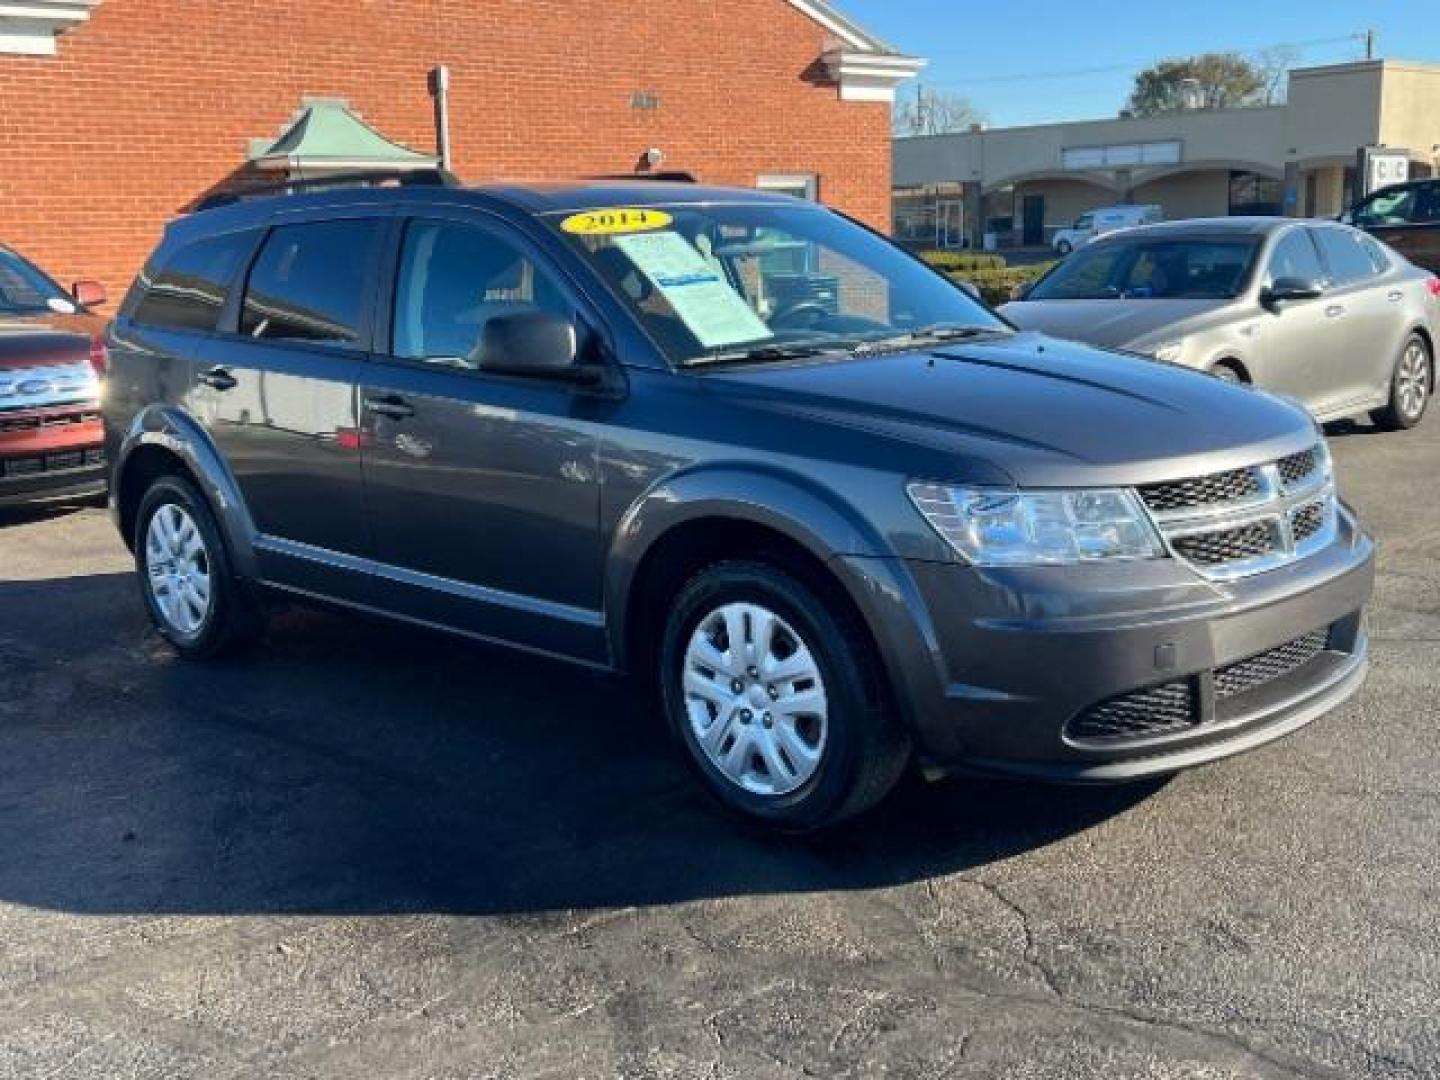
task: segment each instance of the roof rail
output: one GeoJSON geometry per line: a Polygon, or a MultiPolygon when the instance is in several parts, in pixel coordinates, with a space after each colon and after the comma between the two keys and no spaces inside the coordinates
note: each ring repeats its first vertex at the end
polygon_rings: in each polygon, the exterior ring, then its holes
{"type": "Polygon", "coordinates": [[[585,179],[600,181],[653,182],[684,183],[694,184],[698,183],[698,179],[692,172],[675,170],[671,171],[605,174],[590,176],[585,179]]]}
{"type": "Polygon", "coordinates": [[[243,181],[234,186],[210,193],[200,199],[190,209],[191,213],[227,206],[253,198],[262,198],[350,187],[373,187],[391,183],[399,186],[460,187],[460,182],[454,174],[442,168],[404,168],[351,171],[327,176],[295,179],[281,179],[255,184],[243,181]]]}

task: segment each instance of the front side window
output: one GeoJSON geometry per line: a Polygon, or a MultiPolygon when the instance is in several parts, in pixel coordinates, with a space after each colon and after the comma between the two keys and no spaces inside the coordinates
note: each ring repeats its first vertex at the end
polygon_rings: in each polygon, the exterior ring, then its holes
{"type": "Polygon", "coordinates": [[[398,357],[474,369],[479,366],[479,348],[486,323],[497,316],[542,310],[572,318],[574,307],[548,275],[511,242],[491,232],[464,224],[418,220],[411,222],[405,234],[395,298],[392,353],[398,357]]]}
{"type": "Polygon", "coordinates": [[[1364,237],[1360,233],[1338,227],[1314,229],[1318,244],[1324,256],[1329,272],[1328,277],[1332,284],[1344,285],[1363,280],[1375,274],[1375,268],[1363,245],[1364,237]]]}
{"type": "Polygon", "coordinates": [[[1258,246],[1252,238],[1232,240],[1110,240],[1085,247],[1060,264],[1030,291],[1027,300],[1129,299],[1223,299],[1237,296],[1248,282],[1258,246]]]}
{"type": "Polygon", "coordinates": [[[843,349],[917,330],[942,326],[1004,331],[1005,325],[966,293],[881,237],[823,208],[798,204],[681,205],[636,209],[619,208],[555,215],[547,220],[600,279],[618,296],[673,363],[688,364],[771,347],[843,349]]]}
{"type": "Polygon", "coordinates": [[[1094,220],[1091,215],[1084,215],[1076,219],[1073,228],[1078,231],[1086,231],[1091,228],[1094,220]]]}
{"type": "Polygon", "coordinates": [[[1296,228],[1286,233],[1277,241],[1271,256],[1268,277],[1270,284],[1281,278],[1295,278],[1313,282],[1322,281],[1326,276],[1315,246],[1310,237],[1308,230],[1296,228]]]}
{"type": "Polygon", "coordinates": [[[0,249],[0,314],[21,314],[51,310],[70,311],[75,310],[70,298],[59,286],[40,270],[18,255],[5,249],[0,249]]]}
{"type": "Polygon", "coordinates": [[[241,261],[253,246],[255,235],[247,232],[226,234],[193,243],[176,251],[150,279],[141,281],[142,297],[133,315],[135,323],[151,327],[208,332],[216,329],[233,280],[241,261]]]}
{"type": "Polygon", "coordinates": [[[351,347],[360,341],[365,285],[380,226],[374,220],[337,220],[280,226],[273,230],[252,267],[246,287],[240,326],[242,334],[259,339],[351,347]]]}

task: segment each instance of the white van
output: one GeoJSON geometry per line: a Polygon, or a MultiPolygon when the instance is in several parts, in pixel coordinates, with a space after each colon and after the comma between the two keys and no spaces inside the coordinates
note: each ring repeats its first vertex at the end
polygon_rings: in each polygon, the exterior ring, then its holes
{"type": "Polygon", "coordinates": [[[1164,219],[1161,207],[1155,204],[1142,205],[1128,204],[1096,209],[1082,214],[1071,227],[1057,230],[1052,240],[1054,250],[1064,256],[1100,235],[1120,229],[1160,222],[1164,219]]]}

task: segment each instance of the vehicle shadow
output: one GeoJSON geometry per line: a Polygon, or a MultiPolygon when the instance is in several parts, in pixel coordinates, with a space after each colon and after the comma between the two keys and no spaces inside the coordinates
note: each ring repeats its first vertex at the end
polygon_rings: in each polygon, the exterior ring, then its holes
{"type": "Polygon", "coordinates": [[[907,784],[880,810],[830,836],[791,840],[760,837],[719,812],[692,781],[649,706],[621,681],[400,626],[313,611],[284,612],[266,643],[239,658],[208,664],[184,663],[147,630],[129,574],[0,585],[0,900],[79,913],[506,913],[671,903],[702,897],[887,886],[972,868],[1050,844],[1122,813],[1161,787],[1051,788],[973,780],[907,784]]]}

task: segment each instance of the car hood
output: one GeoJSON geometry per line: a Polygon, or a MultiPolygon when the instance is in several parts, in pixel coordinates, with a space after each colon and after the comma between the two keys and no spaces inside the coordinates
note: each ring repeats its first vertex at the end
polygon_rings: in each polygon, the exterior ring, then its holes
{"type": "Polygon", "coordinates": [[[999,310],[1010,321],[1023,329],[1039,331],[1049,335],[1114,348],[1132,348],[1139,342],[1163,331],[1174,331],[1170,336],[1177,339],[1192,328],[1189,324],[1220,311],[1234,302],[1230,300],[1145,300],[1098,299],[1094,300],[1057,300],[1013,301],[999,310]]]}
{"type": "Polygon", "coordinates": [[[102,330],[103,321],[92,315],[82,314],[65,315],[48,313],[16,315],[0,312],[0,370],[71,364],[78,360],[88,362],[91,339],[102,330]]]}
{"type": "Polygon", "coordinates": [[[1300,407],[1265,392],[1234,386],[1193,370],[1021,332],[899,354],[725,370],[709,375],[710,388],[749,408],[784,413],[799,445],[804,437],[793,421],[843,426],[929,452],[913,455],[913,471],[943,469],[955,480],[990,484],[997,472],[1022,485],[1137,484],[1225,469],[1278,457],[1314,443],[1315,424],[1300,407]]]}

